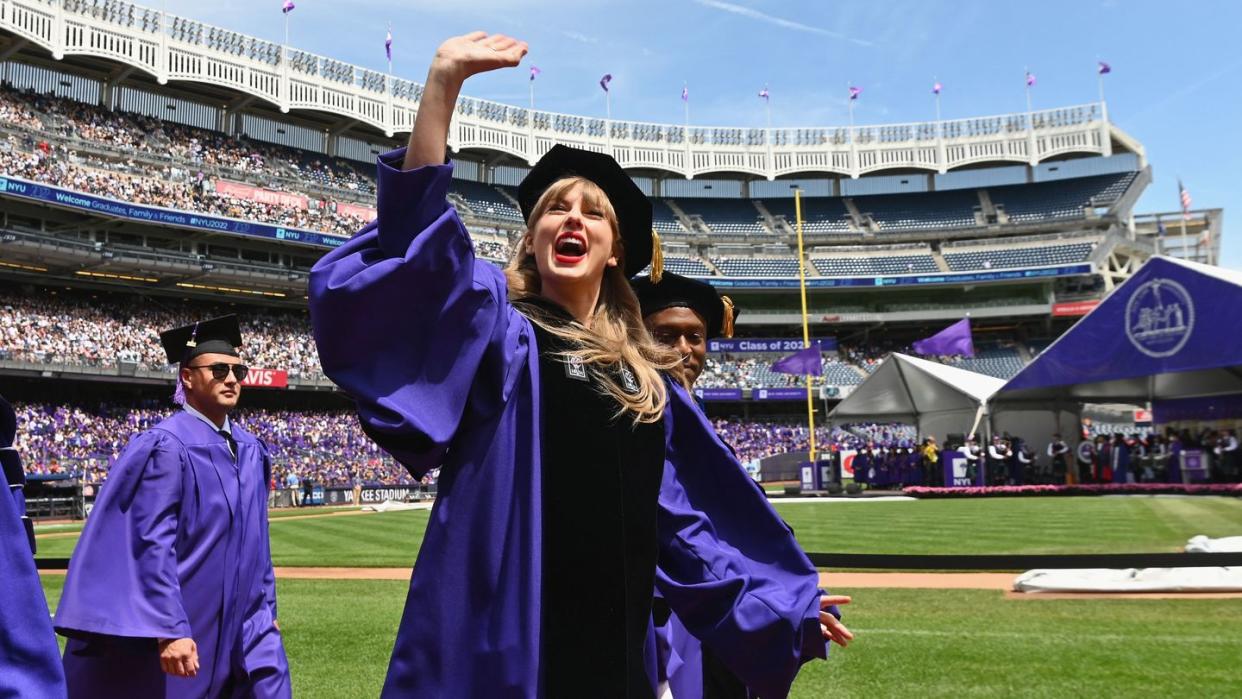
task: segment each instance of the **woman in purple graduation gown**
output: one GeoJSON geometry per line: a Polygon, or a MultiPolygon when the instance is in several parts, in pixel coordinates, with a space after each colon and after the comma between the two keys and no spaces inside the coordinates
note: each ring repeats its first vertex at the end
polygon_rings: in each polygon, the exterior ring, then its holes
{"type": "Polygon", "coordinates": [[[738,676],[765,698],[785,696],[802,662],[826,655],[828,639],[845,642],[850,634],[827,609],[837,599],[820,594],[816,570],[739,466],[723,467],[733,459],[686,392],[662,374],[678,360],[648,336],[627,279],[652,262],[651,205],[611,157],[554,146],[519,187],[519,199],[529,227],[505,273],[474,257],[469,236],[446,197],[453,168],[444,162],[450,118],[462,83],[473,74],[519,64],[527,45],[514,39],[477,33],[445,41],[432,63],[409,147],[379,157],[378,219],[317,264],[309,281],[312,321],[324,371],[355,398],[363,429],[416,476],[441,465],[439,495],[418,558],[384,689],[388,697],[653,697],[653,686],[643,653],[654,584],[690,630],[713,648],[738,676]]]}

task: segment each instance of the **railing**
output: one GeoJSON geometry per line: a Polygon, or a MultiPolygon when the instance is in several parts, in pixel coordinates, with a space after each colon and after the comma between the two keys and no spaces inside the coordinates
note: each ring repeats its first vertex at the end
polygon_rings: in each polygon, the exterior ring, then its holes
{"type": "MultiPolygon", "coordinates": [[[[532,163],[557,142],[610,153],[625,167],[660,169],[686,177],[722,172],[743,173],[766,178],[813,171],[852,176],[893,169],[916,169],[940,172],[981,162],[1009,161],[1033,165],[1066,153],[1112,155],[1112,131],[1103,102],[1024,113],[933,122],[873,126],[772,128],[692,126],[623,121],[539,111],[463,96],[458,103],[448,142],[453,149],[478,148],[506,153],[532,163]]],[[[58,60],[69,54],[96,56],[141,68],[163,84],[172,79],[205,83],[260,97],[286,112],[300,108],[332,113],[374,127],[388,136],[411,129],[423,88],[417,83],[119,0],[0,0],[0,27],[48,50],[58,60]]]]}

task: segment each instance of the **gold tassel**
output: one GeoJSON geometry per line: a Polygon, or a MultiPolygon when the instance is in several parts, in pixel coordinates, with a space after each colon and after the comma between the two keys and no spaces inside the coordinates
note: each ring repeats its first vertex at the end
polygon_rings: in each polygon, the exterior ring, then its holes
{"type": "Polygon", "coordinates": [[[722,295],[721,299],[724,309],[722,323],[722,335],[726,338],[732,338],[734,334],[734,304],[729,296],[722,295]]]}
{"type": "Polygon", "coordinates": [[[653,228],[651,232],[652,244],[652,250],[650,278],[652,282],[657,284],[661,281],[663,273],[663,256],[661,239],[657,231],[653,228]]]}

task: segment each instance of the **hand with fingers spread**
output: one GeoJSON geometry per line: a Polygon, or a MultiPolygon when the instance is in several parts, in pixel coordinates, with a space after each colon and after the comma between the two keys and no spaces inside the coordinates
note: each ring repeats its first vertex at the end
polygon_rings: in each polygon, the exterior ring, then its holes
{"type": "Polygon", "coordinates": [[[529,50],[525,42],[503,35],[478,31],[448,39],[438,47],[428,76],[440,75],[462,82],[473,75],[506,67],[516,67],[529,50]]]}
{"type": "Polygon", "coordinates": [[[852,601],[850,596],[840,596],[822,595],[820,601],[820,626],[823,637],[843,647],[847,646],[854,636],[841,622],[836,616],[825,610],[831,606],[848,604],[852,601]]]}
{"type": "Polygon", "coordinates": [[[473,75],[502,68],[517,66],[529,50],[525,42],[503,35],[477,31],[448,39],[439,46],[430,66],[402,169],[407,170],[428,165],[439,165],[444,162],[445,146],[454,107],[464,81],[473,75]]]}
{"type": "Polygon", "coordinates": [[[199,669],[199,658],[196,643],[190,638],[181,638],[179,639],[163,639],[159,641],[160,662],[162,670],[167,673],[175,676],[188,678],[196,676],[199,669]]]}

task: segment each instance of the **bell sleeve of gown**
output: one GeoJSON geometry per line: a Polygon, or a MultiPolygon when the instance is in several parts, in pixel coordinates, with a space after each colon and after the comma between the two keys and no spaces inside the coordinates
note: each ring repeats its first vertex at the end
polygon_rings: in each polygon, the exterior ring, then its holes
{"type": "Polygon", "coordinates": [[[57,699],[65,695],[66,685],[55,635],[51,627],[48,609],[32,554],[18,499],[21,491],[16,487],[24,478],[19,461],[14,459],[13,472],[6,474],[6,469],[0,467],[0,697],[17,697],[33,699],[57,699]]]}
{"type": "Polygon", "coordinates": [[[404,172],[393,166],[404,158],[405,148],[379,156],[377,186],[377,218],[345,244],[323,257],[312,270],[309,286],[310,312],[323,372],[355,399],[363,431],[418,477],[438,465],[468,410],[498,409],[503,399],[496,388],[505,382],[517,324],[512,322],[504,274],[490,263],[475,259],[470,238],[446,196],[451,177],[452,165],[427,166],[404,172]]]}
{"type": "Polygon", "coordinates": [[[184,450],[174,438],[160,430],[147,431],[134,438],[110,470],[108,480],[97,501],[73,555],[56,616],[55,627],[63,635],[83,638],[98,635],[142,639],[191,637],[190,624],[182,601],[175,551],[184,467],[184,450]]]}
{"type": "Polygon", "coordinates": [[[827,642],[820,632],[818,573],[785,525],[682,388],[672,385],[665,415],[667,446],[665,470],[659,500],[659,557],[657,588],[686,629],[714,651],[734,674],[764,699],[786,697],[801,665],[812,658],[827,658],[827,642]]]}

